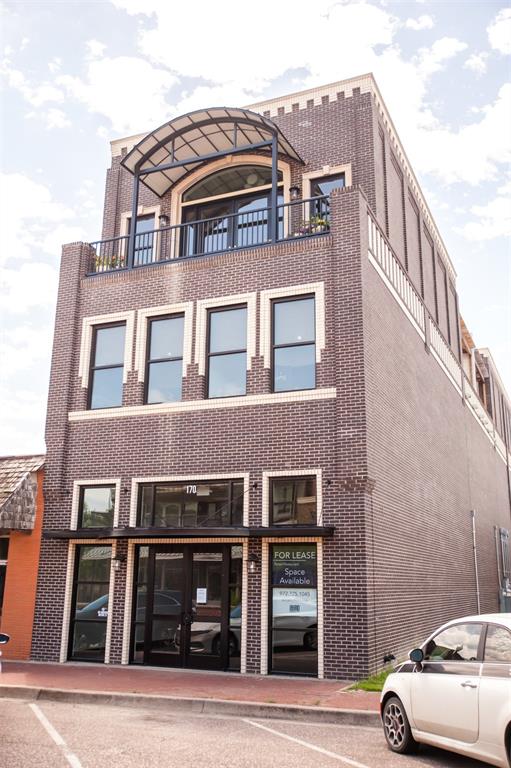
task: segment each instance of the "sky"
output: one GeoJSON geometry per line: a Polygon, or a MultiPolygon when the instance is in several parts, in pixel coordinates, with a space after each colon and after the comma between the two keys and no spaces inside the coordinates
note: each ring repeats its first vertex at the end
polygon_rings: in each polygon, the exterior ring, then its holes
{"type": "Polygon", "coordinates": [[[499,2],[427,2],[304,0],[258,0],[257,4],[230,0],[96,0],[92,2],[0,2],[0,105],[3,117],[0,129],[0,455],[45,451],[44,424],[61,244],[100,238],[105,175],[110,159],[109,140],[151,130],[172,117],[200,107],[244,105],[366,73],[373,72],[455,266],[461,313],[478,347],[490,348],[507,390],[511,394],[511,266],[510,240],[511,178],[511,8],[499,2]]]}

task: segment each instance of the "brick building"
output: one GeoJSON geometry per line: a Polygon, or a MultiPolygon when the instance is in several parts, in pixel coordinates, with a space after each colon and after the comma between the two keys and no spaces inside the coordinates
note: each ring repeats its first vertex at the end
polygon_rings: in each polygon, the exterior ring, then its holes
{"type": "Polygon", "coordinates": [[[239,109],[204,109],[172,120],[146,134],[112,142],[112,163],[107,175],[102,241],[63,246],[47,423],[46,513],[32,658],[163,665],[338,677],[359,676],[380,666],[386,653],[401,654],[442,621],[462,614],[500,610],[509,595],[508,531],[511,523],[509,472],[510,405],[488,351],[478,350],[460,319],[454,268],[373,78],[369,75],[239,109]]]}
{"type": "Polygon", "coordinates": [[[44,455],[0,457],[0,631],[10,636],[9,643],[2,647],[2,656],[6,659],[26,659],[30,658],[43,516],[43,499],[44,455]]]}

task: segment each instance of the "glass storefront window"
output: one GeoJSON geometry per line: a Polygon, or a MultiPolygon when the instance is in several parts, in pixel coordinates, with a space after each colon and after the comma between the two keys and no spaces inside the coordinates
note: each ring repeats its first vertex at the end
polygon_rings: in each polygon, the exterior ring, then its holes
{"type": "Polygon", "coordinates": [[[207,527],[222,527],[242,524],[244,488],[242,481],[200,481],[192,480],[188,483],[154,484],[142,486],[139,499],[138,525],[142,527],[171,527],[184,528],[207,527]]]}
{"type": "Polygon", "coordinates": [[[97,546],[81,545],[77,547],[73,605],[70,636],[70,647],[69,658],[75,660],[104,661],[106,633],[109,605],[109,585],[111,561],[111,546],[97,546]]]}
{"type": "Polygon", "coordinates": [[[272,482],[271,506],[272,510],[272,524],[277,525],[287,524],[294,525],[317,524],[317,516],[316,476],[288,478],[275,478],[272,482]]]}
{"type": "Polygon", "coordinates": [[[285,544],[271,546],[271,559],[270,644],[271,672],[301,675],[317,675],[318,668],[317,601],[317,548],[315,544],[285,544]]]}
{"type": "Polygon", "coordinates": [[[84,487],[81,489],[79,522],[78,527],[86,528],[109,527],[113,527],[113,520],[115,501],[115,486],[99,486],[97,487],[84,487]]]}

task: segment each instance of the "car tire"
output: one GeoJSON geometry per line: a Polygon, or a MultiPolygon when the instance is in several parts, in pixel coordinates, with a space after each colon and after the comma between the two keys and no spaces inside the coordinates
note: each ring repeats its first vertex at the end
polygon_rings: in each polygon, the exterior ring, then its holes
{"type": "Polygon", "coordinates": [[[413,738],[410,726],[404,706],[398,697],[392,695],[385,703],[383,710],[382,717],[384,732],[388,747],[393,751],[402,754],[407,754],[416,752],[419,746],[417,741],[413,738]]]}
{"type": "MultiPolygon", "coordinates": [[[[237,642],[235,637],[231,632],[229,635],[229,656],[236,655],[238,648],[237,642]]],[[[220,656],[221,644],[221,639],[219,634],[214,640],[211,647],[212,649],[212,654],[216,656],[220,656]]]]}
{"type": "Polygon", "coordinates": [[[303,646],[305,650],[310,651],[317,650],[317,631],[309,631],[305,633],[303,640],[303,646]]]}

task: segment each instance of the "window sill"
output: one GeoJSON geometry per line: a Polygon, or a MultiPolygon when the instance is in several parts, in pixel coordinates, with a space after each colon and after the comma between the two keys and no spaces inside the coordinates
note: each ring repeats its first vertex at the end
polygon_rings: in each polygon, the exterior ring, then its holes
{"type": "Polygon", "coordinates": [[[68,416],[69,422],[78,422],[101,419],[181,413],[261,405],[272,405],[297,402],[332,399],[336,399],[336,388],[332,387],[265,394],[238,396],[201,400],[193,400],[149,405],[129,406],[114,408],[69,412],[68,416]]]}

